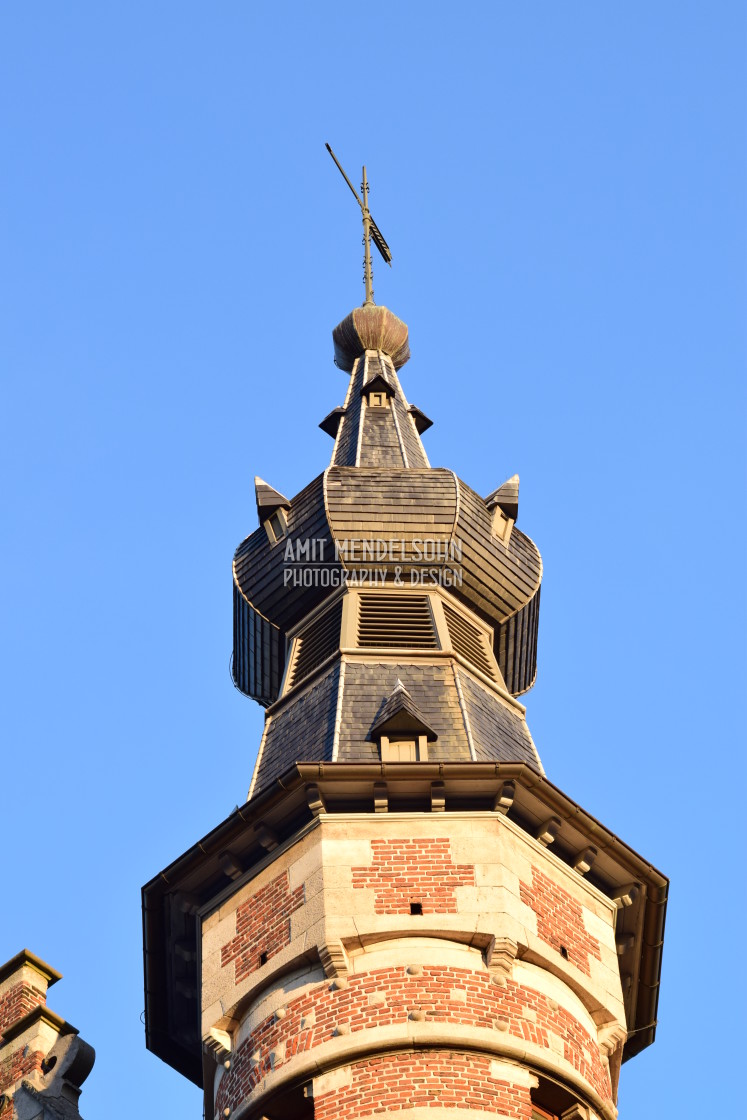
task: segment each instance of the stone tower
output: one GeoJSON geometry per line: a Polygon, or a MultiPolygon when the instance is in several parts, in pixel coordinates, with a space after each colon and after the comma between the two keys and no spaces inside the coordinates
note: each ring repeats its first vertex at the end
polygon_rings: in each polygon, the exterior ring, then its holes
{"type": "Polygon", "coordinates": [[[542,564],[536,545],[518,527],[519,487],[516,475],[483,499],[448,469],[430,467],[420,436],[431,423],[406,397],[398,373],[409,357],[407,327],[387,309],[369,304],[355,310],[333,331],[336,364],[351,375],[345,399],[319,425],[335,440],[329,467],[291,500],[257,478],[258,528],[239,546],[234,559],[234,677],[237,687],[265,707],[265,725],[247,803],[147,885],[143,893],[148,1048],[205,1089],[205,1117],[338,1120],[405,1113],[409,1120],[554,1117],[614,1120],[620,1064],[654,1040],[667,880],[546,778],[518,698],[534,683],[542,564]]]}
{"type": "Polygon", "coordinates": [[[61,974],[28,950],[23,950],[0,967],[0,1120],[81,1120],[78,1105],[82,1085],[94,1065],[95,1054],[93,1048],[81,1039],[76,1029],[47,1006],[47,989],[61,979],[61,974]]]}

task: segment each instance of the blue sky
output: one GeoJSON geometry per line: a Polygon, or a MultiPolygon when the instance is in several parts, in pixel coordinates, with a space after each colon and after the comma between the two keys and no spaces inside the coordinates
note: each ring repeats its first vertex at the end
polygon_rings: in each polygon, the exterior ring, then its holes
{"type": "Polygon", "coordinates": [[[144,1050],[139,888],[245,798],[262,725],[262,711],[231,688],[231,554],[255,525],[253,475],[292,495],[327,465],[332,443],[315,425],[344,396],[345,378],[332,364],[331,328],[363,297],[358,210],[323,147],[328,139],[355,182],[367,162],[373,213],[394,253],[393,269],[375,268],[376,298],[409,322],[413,358],[402,374],[407,395],[436,421],[424,440],[433,465],[449,466],[483,494],[517,471],[521,477],[520,527],[538,542],[545,563],[537,685],[527,698],[529,723],[550,778],[672,878],[657,1043],[623,1068],[620,1102],[622,1120],[726,1111],[735,1085],[723,1072],[741,1064],[741,1002],[733,995],[743,909],[731,856],[741,848],[744,656],[745,188],[745,7],[738,2],[566,3],[195,4],[191,3],[6,3],[0,12],[0,114],[4,169],[0,183],[2,408],[2,662],[3,912],[0,959],[27,945],[66,975],[49,1000],[99,1052],[82,1100],[84,1116],[128,1117],[135,1092],[141,1115],[201,1116],[201,1093],[144,1050]]]}

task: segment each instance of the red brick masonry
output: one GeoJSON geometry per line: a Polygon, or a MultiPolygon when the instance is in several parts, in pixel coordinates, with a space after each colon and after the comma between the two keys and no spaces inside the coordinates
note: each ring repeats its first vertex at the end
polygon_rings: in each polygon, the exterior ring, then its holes
{"type": "Polygon", "coordinates": [[[586,974],[590,976],[589,955],[601,960],[599,942],[586,931],[580,904],[567,892],[556,885],[554,881],[533,866],[531,887],[525,883],[520,883],[520,895],[522,902],[530,906],[537,916],[537,931],[540,938],[557,951],[566,950],[567,958],[586,974]]]}
{"type": "MultiPolygon", "coordinates": [[[[411,1011],[424,1012],[424,1022],[465,1025],[496,1030],[496,1053],[500,1052],[500,1028],[516,1039],[531,1041],[549,1050],[551,1033],[562,1041],[563,1056],[603,1099],[611,1099],[610,1081],[596,1041],[573,1015],[540,992],[509,981],[503,989],[493,984],[488,973],[456,968],[424,967],[421,975],[410,975],[403,966],[351,976],[347,988],[337,989],[324,981],[286,1005],[284,1017],[268,1016],[238,1048],[220,1084],[216,1106],[220,1114],[226,1106],[234,1110],[272,1069],[277,1069],[299,1052],[306,1052],[333,1038],[339,1025],[354,1034],[368,1028],[406,1023],[411,1011]],[[464,993],[464,999],[453,999],[454,992],[464,993]]],[[[445,1051],[425,1051],[421,1058],[438,1068],[438,1078],[444,1080],[450,1060],[445,1051]]],[[[378,1058],[382,1071],[393,1068],[394,1055],[378,1058]]],[[[472,1081],[461,1079],[459,1088],[465,1096],[472,1081]]],[[[349,1117],[365,1114],[349,1106],[349,1117]]],[[[364,1091],[369,1092],[364,1083],[353,1081],[364,1091]]],[[[337,1113],[319,1113],[326,1118],[337,1113]]]]}
{"type": "Polygon", "coordinates": [[[531,1103],[528,1088],[490,1078],[490,1058],[446,1050],[438,1052],[396,1053],[360,1062],[354,1065],[352,1086],[329,1093],[314,1099],[314,1120],[343,1120],[422,1107],[474,1109],[509,1117],[513,1120],[531,1120],[531,1103]]]}
{"type": "Polygon", "coordinates": [[[0,997],[0,1034],[26,1015],[36,1007],[46,1002],[45,992],[23,981],[18,982],[0,997]]]}
{"type": "Polygon", "coordinates": [[[221,948],[221,966],[225,967],[235,960],[235,983],[239,983],[260,967],[260,955],[265,953],[268,960],[290,942],[290,916],[304,903],[304,885],[290,892],[288,871],[285,871],[255,893],[236,909],[236,936],[221,948]]]}
{"type": "Polygon", "coordinates": [[[371,867],[352,867],[352,886],[357,889],[373,889],[375,893],[375,912],[379,914],[399,914],[410,913],[410,902],[421,902],[423,913],[457,913],[455,888],[459,886],[475,886],[474,867],[470,865],[455,865],[452,859],[449,838],[415,839],[371,840],[373,859],[371,867]]]}

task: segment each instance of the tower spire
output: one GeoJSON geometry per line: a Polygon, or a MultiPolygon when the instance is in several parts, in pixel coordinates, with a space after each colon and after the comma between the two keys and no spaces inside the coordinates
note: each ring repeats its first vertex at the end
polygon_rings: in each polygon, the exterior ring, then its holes
{"type": "Polygon", "coordinates": [[[354,187],[328,143],[326,147],[361,208],[363,224],[365,305],[374,305],[373,278],[370,245],[372,239],[385,262],[391,266],[392,258],[391,252],[379,229],[371,215],[368,205],[368,192],[369,188],[366,167],[362,167],[362,179],[361,188],[363,195],[362,200],[354,187]]]}

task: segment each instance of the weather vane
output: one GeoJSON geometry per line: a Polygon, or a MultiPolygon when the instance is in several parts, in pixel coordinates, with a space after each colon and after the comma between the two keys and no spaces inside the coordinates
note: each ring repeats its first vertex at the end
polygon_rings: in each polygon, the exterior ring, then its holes
{"type": "Polygon", "coordinates": [[[370,248],[370,243],[372,238],[385,262],[391,266],[392,258],[391,251],[371,215],[368,206],[368,184],[365,164],[362,169],[362,181],[361,188],[363,195],[362,200],[352,184],[330,146],[327,142],[326,147],[349,187],[361,209],[362,213],[364,237],[364,276],[366,296],[364,304],[373,304],[373,277],[370,248]]]}

